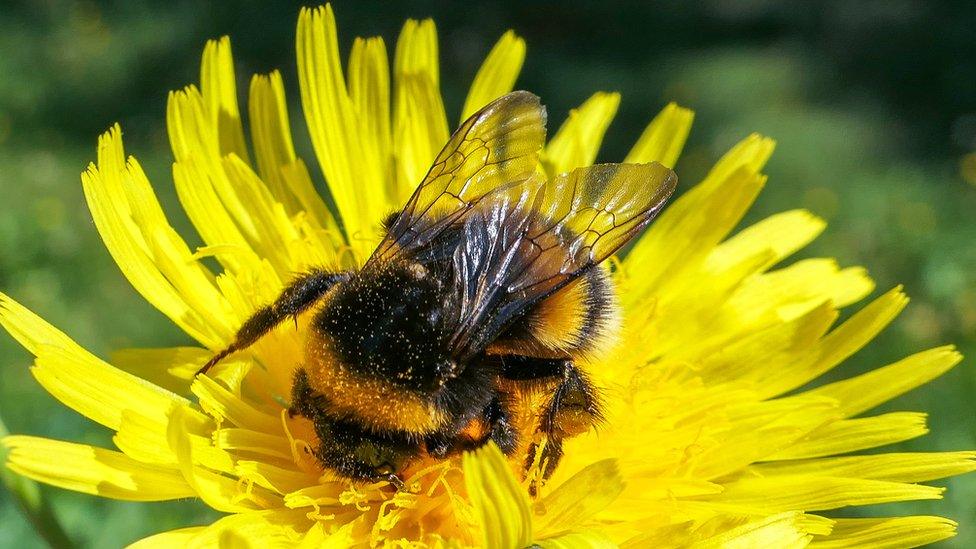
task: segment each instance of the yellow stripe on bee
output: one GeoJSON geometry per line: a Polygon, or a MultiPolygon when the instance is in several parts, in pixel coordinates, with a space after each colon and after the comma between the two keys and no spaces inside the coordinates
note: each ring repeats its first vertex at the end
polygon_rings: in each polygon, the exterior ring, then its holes
{"type": "Polygon", "coordinates": [[[579,346],[589,306],[587,302],[590,290],[590,281],[585,277],[581,277],[538,304],[532,312],[528,320],[530,329],[535,338],[547,348],[562,351],[571,351],[579,346]]]}
{"type": "Polygon", "coordinates": [[[325,397],[326,412],[335,417],[354,417],[365,426],[377,431],[398,430],[423,435],[435,432],[447,423],[446,415],[431,403],[383,379],[358,377],[339,361],[332,349],[332,343],[320,334],[312,333],[306,347],[305,366],[311,388],[325,397]]]}

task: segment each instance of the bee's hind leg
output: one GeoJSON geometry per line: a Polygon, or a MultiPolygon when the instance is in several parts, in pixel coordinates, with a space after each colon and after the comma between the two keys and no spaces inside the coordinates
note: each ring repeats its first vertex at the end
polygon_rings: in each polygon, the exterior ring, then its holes
{"type": "MultiPolygon", "coordinates": [[[[542,466],[540,482],[548,479],[554,472],[563,454],[563,440],[581,434],[603,421],[598,391],[582,371],[570,359],[546,359],[521,357],[505,357],[503,375],[506,379],[527,383],[556,384],[551,399],[541,417],[536,432],[545,436],[544,444],[535,441],[530,445],[525,463],[527,471],[537,460],[542,466]],[[541,445],[541,455],[537,455],[541,445]]],[[[534,485],[530,488],[535,491],[534,485]]]]}
{"type": "Polygon", "coordinates": [[[562,379],[550,403],[547,413],[543,417],[541,426],[546,432],[563,438],[576,436],[585,432],[595,425],[603,421],[601,406],[598,392],[583,372],[570,361],[565,361],[563,366],[562,379]]]}

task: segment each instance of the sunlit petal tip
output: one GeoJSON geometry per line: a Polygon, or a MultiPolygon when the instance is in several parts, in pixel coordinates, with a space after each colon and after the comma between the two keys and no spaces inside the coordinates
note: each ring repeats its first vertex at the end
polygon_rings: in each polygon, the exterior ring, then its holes
{"type": "Polygon", "coordinates": [[[729,173],[737,169],[742,168],[754,173],[760,173],[772,154],[776,144],[774,139],[757,133],[753,133],[733,146],[716,164],[711,171],[710,176],[721,177],[727,177],[729,173]]]}
{"type": "Polygon", "coordinates": [[[492,49],[479,69],[471,86],[463,107],[461,117],[462,121],[493,100],[512,90],[523,65],[526,52],[526,44],[523,38],[516,35],[514,31],[508,30],[498,41],[492,49]]]}
{"type": "Polygon", "coordinates": [[[653,118],[625,158],[623,162],[649,162],[656,161],[673,168],[678,159],[690,132],[694,117],[694,112],[671,102],[658,115],[653,118]]]}
{"type": "Polygon", "coordinates": [[[576,168],[593,164],[606,132],[617,111],[621,97],[618,92],[596,92],[580,106],[572,110],[564,123],[555,133],[543,152],[543,162],[550,176],[569,172],[576,168]]]}
{"type": "Polygon", "coordinates": [[[926,516],[850,519],[838,519],[834,526],[829,541],[837,547],[918,547],[947,539],[956,535],[957,523],[944,517],[926,516]]]}

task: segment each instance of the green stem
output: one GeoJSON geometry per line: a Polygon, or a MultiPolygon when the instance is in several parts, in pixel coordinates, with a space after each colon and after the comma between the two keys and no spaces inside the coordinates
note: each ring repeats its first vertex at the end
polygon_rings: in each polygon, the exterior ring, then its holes
{"type": "MultiPolygon", "coordinates": [[[[42,538],[53,548],[70,548],[74,545],[58,521],[52,509],[42,494],[39,487],[35,482],[16,474],[5,466],[0,466],[0,477],[5,487],[22,512],[42,538]]],[[[0,417],[0,438],[6,437],[9,433],[0,417]]],[[[0,457],[5,464],[7,449],[0,448],[0,457]]]]}

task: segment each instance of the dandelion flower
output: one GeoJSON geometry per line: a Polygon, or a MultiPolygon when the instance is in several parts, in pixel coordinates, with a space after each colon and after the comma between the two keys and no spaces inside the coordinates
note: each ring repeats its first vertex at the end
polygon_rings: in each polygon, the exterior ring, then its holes
{"type": "MultiPolygon", "coordinates": [[[[170,225],[138,160],[126,156],[118,125],[99,138],[97,160],[81,177],[96,227],[122,272],[142,295],[198,343],[193,347],[121,350],[109,362],[95,356],[8,296],[0,300],[0,324],[36,358],[31,372],[41,385],[64,404],[113,431],[115,450],[24,435],[7,436],[8,466],[21,475],[59,487],[122,500],[153,501],[194,497],[226,515],[210,525],[159,533],[134,544],[139,547],[231,544],[324,546],[545,547],[779,547],[916,546],[953,536],[955,523],[940,517],[836,518],[828,511],[877,503],[941,498],[942,489],[920,483],[976,469],[974,452],[896,453],[865,452],[927,433],[924,413],[870,414],[871,409],[944,373],[962,358],[951,346],[927,350],[850,379],[803,389],[861,348],[896,317],[908,300],[899,288],[891,289],[838,324],[838,310],[866,297],[875,287],[864,270],[821,258],[781,263],[824,230],[824,221],[801,209],[777,214],[730,236],[764,185],[763,167],[773,150],[773,141],[755,134],[744,139],[666,210],[613,269],[624,321],[620,343],[586,367],[605,394],[607,422],[601,429],[567,441],[565,457],[548,483],[534,496],[495,446],[431,464],[413,474],[402,491],[382,483],[354,483],[323,470],[308,450],[317,444],[309,421],[286,414],[293,372],[300,359],[308,318],[281,327],[202,377],[193,375],[256,309],[272,301],[295,273],[319,265],[355,269],[378,244],[378,220],[404,202],[448,138],[450,124],[439,92],[438,45],[433,21],[407,21],[397,41],[392,66],[382,38],[355,39],[345,72],[332,10],[329,6],[301,11],[297,32],[299,86],[305,119],[334,208],[319,195],[305,160],[294,151],[283,79],[278,72],[252,77],[247,104],[249,128],[243,127],[229,39],[208,42],[203,54],[200,83],[169,94],[167,118],[177,197],[206,245],[193,251],[170,225]]],[[[544,148],[539,169],[550,176],[593,163],[620,98],[615,93],[597,93],[572,113],[544,148]]],[[[494,46],[478,72],[462,109],[461,120],[513,88],[525,54],[525,42],[510,31],[494,46]]],[[[652,120],[624,160],[674,166],[690,129],[693,113],[672,103],[652,120]]]]}

